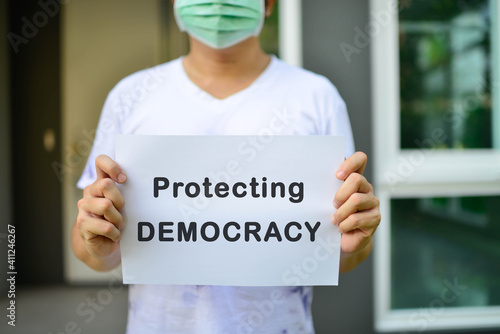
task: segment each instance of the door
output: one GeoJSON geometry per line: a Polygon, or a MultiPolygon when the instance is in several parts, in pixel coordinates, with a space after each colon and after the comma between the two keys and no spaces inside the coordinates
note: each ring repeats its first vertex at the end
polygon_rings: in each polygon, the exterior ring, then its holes
{"type": "Polygon", "coordinates": [[[61,204],[61,184],[52,167],[53,162],[60,161],[60,149],[59,145],[60,131],[60,38],[59,5],[50,8],[35,0],[16,1],[9,0],[9,22],[10,73],[12,178],[13,220],[16,227],[16,264],[18,284],[45,284],[61,283],[63,279],[61,204]]]}

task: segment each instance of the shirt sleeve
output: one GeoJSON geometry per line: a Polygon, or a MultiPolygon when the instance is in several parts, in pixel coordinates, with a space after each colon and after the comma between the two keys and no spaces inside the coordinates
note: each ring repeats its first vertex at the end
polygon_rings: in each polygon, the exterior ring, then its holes
{"type": "Polygon", "coordinates": [[[116,88],[110,92],[103,107],[95,134],[93,145],[87,161],[81,176],[77,184],[78,188],[82,189],[91,184],[96,180],[95,160],[98,155],[106,155],[113,159],[115,156],[115,135],[121,133],[120,114],[120,99],[116,88]]]}
{"type": "Polygon", "coordinates": [[[326,85],[326,93],[324,99],[324,104],[322,107],[322,115],[324,127],[322,132],[326,135],[344,136],[346,141],[345,157],[348,158],[355,152],[355,147],[351,125],[346,105],[335,86],[327,79],[325,77],[326,85]]]}

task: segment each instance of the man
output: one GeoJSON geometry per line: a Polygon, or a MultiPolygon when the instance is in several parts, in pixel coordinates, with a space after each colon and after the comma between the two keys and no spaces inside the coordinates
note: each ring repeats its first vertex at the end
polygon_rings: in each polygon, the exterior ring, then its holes
{"type": "MultiPolygon", "coordinates": [[[[333,85],[323,77],[288,65],[262,51],[258,37],[265,16],[269,16],[277,0],[177,0],[174,4],[177,23],[190,35],[191,50],[188,55],[157,67],[139,72],[124,79],[110,93],[102,112],[96,139],[85,170],[78,184],[80,188],[85,187],[83,197],[78,203],[79,213],[73,230],[72,243],[76,256],[94,270],[108,271],[120,264],[120,232],[124,227],[121,211],[126,204],[115,183],[126,183],[126,174],[114,160],[114,133],[160,135],[256,135],[262,129],[272,123],[279,135],[344,135],[347,141],[346,160],[337,172],[337,177],[344,182],[332,204],[337,209],[331,220],[342,232],[340,272],[350,271],[369,256],[372,248],[372,237],[380,221],[379,202],[373,193],[373,188],[362,175],[367,161],[366,155],[360,152],[355,153],[349,121],[344,102],[333,85]],[[130,99],[136,89],[153,76],[160,78],[159,83],[140,98],[130,99]],[[278,114],[279,124],[274,122],[278,114]]],[[[314,333],[310,310],[312,288],[306,287],[152,286],[148,285],[132,285],[130,289],[128,333],[314,333]],[[277,292],[283,300],[262,323],[256,323],[249,316],[261,302],[268,300],[277,292]]]]}

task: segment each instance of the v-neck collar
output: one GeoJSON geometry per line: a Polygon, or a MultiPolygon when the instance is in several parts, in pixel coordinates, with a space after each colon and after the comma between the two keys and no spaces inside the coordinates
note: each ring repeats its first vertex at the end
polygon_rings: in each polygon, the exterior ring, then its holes
{"type": "Polygon", "coordinates": [[[185,70],[183,62],[184,56],[177,59],[179,63],[180,75],[182,82],[181,86],[183,87],[188,95],[193,97],[206,104],[218,106],[235,103],[241,100],[251,92],[260,86],[261,82],[265,82],[266,79],[270,74],[277,61],[276,56],[271,55],[271,61],[263,72],[247,87],[223,99],[218,99],[201,88],[190,79],[185,70]]]}

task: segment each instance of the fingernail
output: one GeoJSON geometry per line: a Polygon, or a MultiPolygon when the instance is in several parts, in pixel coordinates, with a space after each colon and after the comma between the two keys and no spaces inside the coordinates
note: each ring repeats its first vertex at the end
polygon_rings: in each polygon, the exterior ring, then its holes
{"type": "Polygon", "coordinates": [[[339,226],[338,229],[337,229],[339,233],[343,233],[342,232],[339,226]]]}
{"type": "Polygon", "coordinates": [[[120,183],[125,182],[126,178],[126,176],[122,173],[121,172],[118,176],[118,180],[120,183]]]}
{"type": "Polygon", "coordinates": [[[333,224],[336,225],[337,225],[337,221],[335,217],[333,216],[332,215],[332,219],[331,219],[333,224]]]}
{"type": "Polygon", "coordinates": [[[334,203],[334,207],[337,209],[339,209],[340,206],[339,205],[335,200],[334,203]]]}
{"type": "Polygon", "coordinates": [[[338,179],[343,180],[344,180],[346,176],[345,172],[341,170],[342,171],[338,171],[336,175],[338,179]]]}

